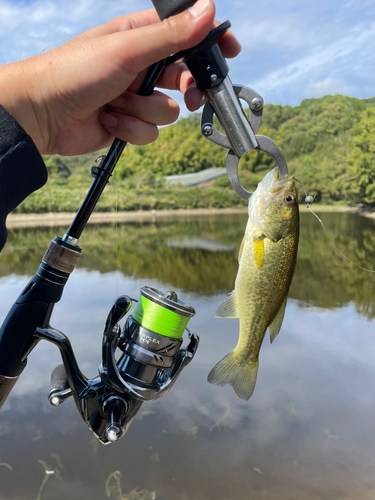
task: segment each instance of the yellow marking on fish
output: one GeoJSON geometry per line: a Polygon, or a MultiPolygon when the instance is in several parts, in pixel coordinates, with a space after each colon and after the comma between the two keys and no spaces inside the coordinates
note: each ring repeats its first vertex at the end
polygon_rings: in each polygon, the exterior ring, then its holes
{"type": "Polygon", "coordinates": [[[254,239],[254,253],[255,263],[257,267],[260,271],[263,265],[264,255],[264,237],[260,240],[254,239]]]}
{"type": "Polygon", "coordinates": [[[288,207],[290,208],[285,208],[284,211],[285,215],[285,219],[289,219],[292,215],[293,214],[292,210],[292,206],[288,207]]]}

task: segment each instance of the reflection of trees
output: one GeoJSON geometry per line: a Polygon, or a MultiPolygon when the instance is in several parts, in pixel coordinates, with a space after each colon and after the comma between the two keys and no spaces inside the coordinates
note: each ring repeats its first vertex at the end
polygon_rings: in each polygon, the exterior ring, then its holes
{"type": "MultiPolygon", "coordinates": [[[[375,275],[361,270],[345,259],[335,250],[324,234],[323,229],[312,214],[302,214],[301,232],[297,266],[295,275],[289,296],[310,305],[326,308],[341,307],[349,302],[353,302],[358,313],[370,318],[375,317],[375,275]]],[[[321,213],[320,215],[329,237],[341,252],[362,267],[369,269],[375,269],[375,226],[373,221],[359,217],[353,214],[337,214],[321,213]]]]}
{"type": "Polygon", "coordinates": [[[33,228],[29,229],[13,229],[8,231],[8,239],[6,244],[0,255],[0,276],[6,276],[10,274],[23,275],[33,275],[36,271],[38,267],[50,241],[57,235],[62,236],[67,228],[41,228],[37,229],[33,228]]]}
{"type": "MultiPolygon", "coordinates": [[[[191,238],[202,237],[235,245],[238,250],[246,224],[246,215],[236,216],[225,215],[208,217],[177,219],[150,224],[120,224],[116,230],[114,225],[88,226],[81,239],[83,254],[77,266],[98,270],[103,273],[118,269],[126,275],[144,279],[157,279],[172,286],[194,293],[209,294],[232,291],[237,271],[237,252],[211,252],[199,249],[169,247],[168,242],[176,237],[191,238]]],[[[327,240],[319,223],[311,214],[302,214],[300,242],[296,272],[289,295],[303,304],[326,308],[337,308],[353,301],[358,312],[369,318],[375,317],[375,276],[359,269],[341,257],[327,240]]],[[[364,268],[375,268],[375,239],[374,222],[351,214],[331,214],[325,213],[321,216],[329,236],[340,250],[364,268]]],[[[56,234],[63,235],[65,228],[56,229],[44,228],[25,230],[12,230],[9,235],[8,242],[0,257],[0,275],[17,274],[34,274],[49,242],[56,234]]]]}
{"type": "Polygon", "coordinates": [[[116,270],[116,258],[118,267],[124,274],[139,278],[158,279],[163,282],[188,291],[211,294],[231,289],[237,270],[237,259],[236,252],[212,252],[191,248],[173,248],[168,246],[168,241],[177,236],[192,237],[205,237],[227,243],[240,242],[243,234],[243,228],[246,222],[246,216],[242,218],[243,223],[233,223],[239,219],[227,217],[222,220],[211,218],[184,220],[176,220],[159,224],[129,224],[119,226],[117,232],[117,256],[116,252],[116,238],[115,231],[104,226],[86,235],[87,243],[90,247],[82,258],[80,265],[86,267],[98,269],[102,272],[116,270]]]}
{"type": "MultiPolygon", "coordinates": [[[[175,248],[167,246],[169,241],[178,237],[186,238],[201,237],[239,246],[246,223],[247,215],[239,216],[224,215],[219,217],[181,218],[154,224],[147,223],[121,224],[116,229],[115,224],[88,226],[85,230],[80,241],[83,251],[77,267],[99,270],[103,273],[118,269],[126,275],[137,278],[158,279],[175,287],[194,292],[211,294],[232,289],[237,269],[237,252],[212,252],[191,248],[175,248]]],[[[9,235],[7,244],[0,257],[0,276],[11,274],[34,274],[50,241],[56,234],[63,235],[66,228],[53,229],[44,228],[28,230],[12,230],[9,235]]]]}

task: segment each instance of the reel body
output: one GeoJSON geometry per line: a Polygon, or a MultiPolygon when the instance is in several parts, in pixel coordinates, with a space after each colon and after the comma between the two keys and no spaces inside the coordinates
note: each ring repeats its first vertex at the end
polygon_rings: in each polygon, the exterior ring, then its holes
{"type": "Polygon", "coordinates": [[[52,329],[38,329],[37,335],[56,344],[60,349],[64,364],[57,367],[52,373],[49,400],[52,405],[57,406],[72,396],[81,415],[95,435],[104,444],[118,441],[126,432],[132,420],[145,401],[152,401],[165,395],[173,385],[184,367],[193,359],[200,339],[186,328],[187,322],[195,313],[194,309],[178,299],[174,291],[163,294],[154,288],[142,287],[140,300],[132,315],[128,317],[122,330],[118,323],[129,310],[132,304],[131,299],[125,295],[117,298],[107,318],[102,343],[102,363],[99,368],[99,376],[88,381],[80,372],[70,343],[64,335],[52,329]],[[191,341],[187,347],[182,347],[184,330],[188,332],[191,341]],[[121,356],[116,360],[118,352],[121,356]]]}

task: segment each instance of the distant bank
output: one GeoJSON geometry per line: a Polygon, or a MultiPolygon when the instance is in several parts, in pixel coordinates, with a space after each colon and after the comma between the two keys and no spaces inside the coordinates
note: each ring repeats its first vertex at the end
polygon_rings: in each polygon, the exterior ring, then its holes
{"type": "MultiPolygon", "coordinates": [[[[155,222],[158,220],[175,217],[206,216],[212,215],[243,214],[247,214],[247,207],[239,208],[211,209],[192,209],[145,211],[111,212],[94,212],[88,221],[92,224],[122,222],[155,222]]],[[[67,226],[71,223],[74,217],[74,213],[64,212],[60,213],[26,214],[10,214],[7,219],[7,226],[9,229],[13,228],[44,227],[67,226]]],[[[354,207],[323,205],[314,205],[313,210],[317,212],[357,212],[361,215],[375,218],[375,212],[366,212],[359,208],[354,207]]],[[[301,213],[307,211],[306,207],[301,204],[300,209],[301,213]]]]}

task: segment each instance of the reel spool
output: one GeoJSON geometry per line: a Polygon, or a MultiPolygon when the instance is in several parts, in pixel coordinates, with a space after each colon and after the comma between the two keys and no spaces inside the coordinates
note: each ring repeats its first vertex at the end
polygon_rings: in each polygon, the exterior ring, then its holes
{"type": "Polygon", "coordinates": [[[183,334],[191,317],[195,315],[195,310],[190,306],[179,300],[175,292],[168,292],[164,294],[154,288],[142,287],[140,298],[135,309],[126,322],[123,334],[120,338],[119,348],[125,352],[116,365],[122,379],[131,385],[134,396],[146,400],[155,399],[165,393],[166,387],[176,364],[177,358],[181,356],[180,352],[183,334]]]}
{"type": "Polygon", "coordinates": [[[181,338],[189,320],[195,315],[195,310],[190,306],[178,299],[177,295],[174,291],[170,291],[163,294],[159,291],[153,288],[145,286],[141,290],[141,296],[134,311],[131,316],[140,326],[163,336],[179,339],[181,338]]]}

